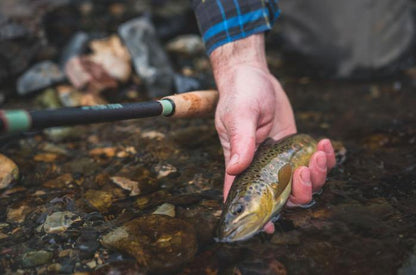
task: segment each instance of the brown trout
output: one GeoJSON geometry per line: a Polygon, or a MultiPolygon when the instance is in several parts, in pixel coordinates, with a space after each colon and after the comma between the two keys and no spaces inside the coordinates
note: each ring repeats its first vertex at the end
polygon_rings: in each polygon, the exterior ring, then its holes
{"type": "Polygon", "coordinates": [[[217,240],[223,242],[229,242],[245,240],[262,230],[263,226],[274,217],[277,216],[288,199],[291,193],[292,177],[294,170],[298,167],[304,165],[308,165],[309,160],[316,149],[317,142],[310,136],[303,134],[295,134],[282,139],[278,141],[268,139],[260,145],[250,166],[242,173],[236,177],[232,185],[223,210],[218,229],[218,236],[217,240]]]}

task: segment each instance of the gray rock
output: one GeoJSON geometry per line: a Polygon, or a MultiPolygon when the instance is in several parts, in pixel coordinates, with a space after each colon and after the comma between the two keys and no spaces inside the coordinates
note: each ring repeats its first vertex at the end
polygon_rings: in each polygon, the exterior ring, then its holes
{"type": "Polygon", "coordinates": [[[60,233],[66,231],[77,219],[73,217],[77,216],[72,212],[66,211],[60,212],[60,211],[51,214],[47,216],[45,222],[43,226],[44,231],[47,233],[60,233]]]}
{"type": "Polygon", "coordinates": [[[65,76],[58,66],[54,63],[50,61],[44,61],[34,65],[18,79],[17,84],[17,90],[20,95],[26,95],[39,90],[44,89],[54,84],[65,80],[65,76]]]}
{"type": "Polygon", "coordinates": [[[63,68],[69,59],[75,56],[80,55],[83,53],[87,46],[87,44],[90,38],[88,34],[84,32],[80,31],[73,35],[68,43],[63,50],[62,53],[60,60],[60,67],[63,68]]]}
{"type": "Polygon", "coordinates": [[[174,84],[175,92],[177,93],[181,93],[198,90],[201,89],[202,86],[199,80],[195,78],[186,76],[179,74],[175,74],[174,77],[174,84]]]}
{"type": "Polygon", "coordinates": [[[173,70],[169,61],[166,53],[161,46],[156,35],[155,28],[147,17],[141,17],[139,18],[133,19],[121,25],[118,30],[120,36],[126,45],[131,55],[136,73],[143,79],[150,97],[158,97],[170,94],[173,82],[173,70]]]}
{"type": "Polygon", "coordinates": [[[31,251],[24,254],[22,258],[22,265],[25,267],[32,267],[48,263],[52,258],[53,257],[53,253],[48,251],[42,250],[38,250],[40,251],[31,251]]]}
{"type": "Polygon", "coordinates": [[[166,215],[171,217],[175,217],[175,206],[173,204],[167,203],[165,203],[161,205],[151,214],[158,215],[166,215]]]}
{"type": "Polygon", "coordinates": [[[19,170],[17,166],[12,160],[1,154],[0,155],[0,189],[3,189],[9,186],[11,182],[18,179],[19,174],[19,170]]]}

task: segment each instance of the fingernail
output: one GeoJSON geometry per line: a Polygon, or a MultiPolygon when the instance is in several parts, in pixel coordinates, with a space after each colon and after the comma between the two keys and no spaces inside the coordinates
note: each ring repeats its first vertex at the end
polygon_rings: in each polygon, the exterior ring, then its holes
{"type": "Polygon", "coordinates": [[[303,184],[307,185],[311,185],[310,177],[310,173],[309,169],[306,169],[306,168],[301,171],[301,177],[303,184]]]}
{"type": "Polygon", "coordinates": [[[318,166],[320,169],[326,169],[326,156],[324,155],[320,155],[322,156],[318,156],[317,160],[318,166]]]}
{"type": "Polygon", "coordinates": [[[234,154],[230,160],[229,166],[232,166],[238,163],[239,159],[239,155],[238,154],[234,154]]]}
{"type": "Polygon", "coordinates": [[[332,152],[332,146],[330,142],[328,142],[323,145],[325,146],[323,146],[326,153],[329,154],[332,152]]]}

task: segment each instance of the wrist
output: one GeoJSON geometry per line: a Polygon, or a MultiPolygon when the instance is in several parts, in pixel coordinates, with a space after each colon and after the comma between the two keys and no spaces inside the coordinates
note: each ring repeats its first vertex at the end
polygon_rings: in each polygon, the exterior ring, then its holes
{"type": "Polygon", "coordinates": [[[235,69],[238,66],[244,65],[254,67],[266,71],[268,71],[265,49],[264,33],[252,35],[249,37],[231,42],[219,47],[212,52],[210,56],[210,60],[212,65],[214,75],[217,81],[225,73],[235,69]]]}

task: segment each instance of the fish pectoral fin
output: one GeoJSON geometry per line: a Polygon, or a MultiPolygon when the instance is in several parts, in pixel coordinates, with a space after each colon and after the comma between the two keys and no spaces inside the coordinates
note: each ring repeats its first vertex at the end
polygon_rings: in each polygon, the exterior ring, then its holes
{"type": "Polygon", "coordinates": [[[291,165],[290,164],[286,164],[279,170],[278,175],[278,180],[276,196],[275,198],[277,199],[284,191],[288,185],[289,184],[291,183],[292,177],[292,171],[293,169],[291,165]]]}

